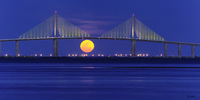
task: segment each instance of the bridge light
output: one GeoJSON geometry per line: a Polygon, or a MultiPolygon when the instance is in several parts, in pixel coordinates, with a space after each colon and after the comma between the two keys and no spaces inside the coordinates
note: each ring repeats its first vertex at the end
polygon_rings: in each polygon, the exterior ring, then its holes
{"type": "Polygon", "coordinates": [[[42,56],[42,54],[39,55],[42,56]]]}
{"type": "Polygon", "coordinates": [[[77,56],[77,54],[74,55],[77,56]]]}
{"type": "Polygon", "coordinates": [[[129,55],[132,56],[132,54],[129,55]]]}
{"type": "Polygon", "coordinates": [[[116,53],[115,56],[118,56],[116,53]]]}
{"type": "Polygon", "coordinates": [[[160,56],[163,56],[161,53],[160,56]]]}
{"type": "Polygon", "coordinates": [[[142,55],[145,56],[145,54],[142,55]]]}
{"type": "Polygon", "coordinates": [[[91,55],[94,56],[94,54],[91,55]]]}
{"type": "Polygon", "coordinates": [[[102,56],[103,57],[104,57],[103,53],[102,56]]]}
{"type": "Polygon", "coordinates": [[[34,55],[37,56],[37,54],[34,55]]]}
{"type": "Polygon", "coordinates": [[[5,56],[8,56],[8,54],[5,54],[5,56]]]}
{"type": "Polygon", "coordinates": [[[52,54],[49,55],[52,56],[52,54]]]}
{"type": "Polygon", "coordinates": [[[20,54],[16,55],[19,56],[20,56],[20,54]]]}
{"type": "Polygon", "coordinates": [[[142,56],[142,54],[139,54],[139,56],[142,56]]]}
{"type": "Polygon", "coordinates": [[[146,56],[149,56],[149,54],[146,54],[146,56]]]}
{"type": "Polygon", "coordinates": [[[97,55],[100,56],[100,54],[97,55]]]}
{"type": "Polygon", "coordinates": [[[139,54],[136,55],[139,57],[139,54]]]}
{"type": "Polygon", "coordinates": [[[127,54],[124,55],[127,56],[127,54]]]}
{"type": "Polygon", "coordinates": [[[67,55],[70,56],[70,54],[67,55]]]}
{"type": "Polygon", "coordinates": [[[74,56],[74,54],[71,55],[74,56]]]}

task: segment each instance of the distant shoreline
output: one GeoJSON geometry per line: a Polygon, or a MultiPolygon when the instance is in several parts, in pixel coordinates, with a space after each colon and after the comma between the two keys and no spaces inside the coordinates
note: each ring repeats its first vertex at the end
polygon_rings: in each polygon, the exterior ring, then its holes
{"type": "Polygon", "coordinates": [[[113,63],[118,64],[122,63],[133,64],[200,64],[200,57],[193,58],[185,57],[180,58],[176,57],[0,57],[0,63],[81,63],[113,63]]]}

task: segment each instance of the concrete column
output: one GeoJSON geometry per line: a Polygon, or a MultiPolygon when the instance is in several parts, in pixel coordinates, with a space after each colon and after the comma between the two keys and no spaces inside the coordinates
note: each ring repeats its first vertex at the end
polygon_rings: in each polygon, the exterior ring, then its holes
{"type": "MultiPolygon", "coordinates": [[[[136,41],[134,40],[131,40],[131,53],[132,57],[135,57],[136,55],[136,41]]],[[[131,33],[132,39],[134,39],[134,32],[135,30],[134,27],[135,29],[134,25],[135,27],[134,22],[134,18],[135,20],[134,15],[133,13],[132,22],[132,35],[131,33]]]]}
{"type": "Polygon", "coordinates": [[[16,56],[18,56],[19,52],[19,41],[15,41],[16,43],[16,56]]]}
{"type": "Polygon", "coordinates": [[[0,57],[1,55],[1,41],[0,43],[0,57]]]}
{"type": "Polygon", "coordinates": [[[131,51],[132,57],[135,57],[136,55],[136,40],[131,40],[131,51]]]}
{"type": "MultiPolygon", "coordinates": [[[[53,40],[53,56],[56,57],[58,56],[58,39],[54,39],[53,40]]],[[[54,26],[54,37],[56,38],[57,36],[57,11],[55,11],[55,15],[54,26]]]]}
{"type": "Polygon", "coordinates": [[[53,39],[53,56],[56,57],[58,56],[58,39],[53,39]]]}
{"type": "Polygon", "coordinates": [[[167,57],[167,43],[164,43],[164,57],[167,57]]]}
{"type": "Polygon", "coordinates": [[[196,46],[192,45],[191,50],[191,55],[194,59],[195,55],[195,47],[196,46]]]}
{"type": "Polygon", "coordinates": [[[181,57],[181,44],[178,44],[178,57],[181,57]]]}
{"type": "Polygon", "coordinates": [[[134,20],[135,18],[133,13],[132,22],[132,32],[131,36],[132,34],[132,39],[134,39],[134,38],[135,26],[134,28],[135,24],[134,20]]]}
{"type": "Polygon", "coordinates": [[[55,11],[54,26],[54,37],[57,37],[57,11],[55,11]]]}

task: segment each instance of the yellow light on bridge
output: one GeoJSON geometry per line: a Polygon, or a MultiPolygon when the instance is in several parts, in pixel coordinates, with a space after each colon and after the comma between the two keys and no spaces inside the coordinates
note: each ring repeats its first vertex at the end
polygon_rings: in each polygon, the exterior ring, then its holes
{"type": "Polygon", "coordinates": [[[17,55],[20,56],[20,54],[17,55]]]}
{"type": "Polygon", "coordinates": [[[84,56],[84,54],[81,54],[81,56],[84,56]]]}
{"type": "Polygon", "coordinates": [[[100,56],[100,54],[97,55],[100,56]]]}
{"type": "Polygon", "coordinates": [[[118,56],[116,53],[115,56],[118,56]]]}
{"type": "Polygon", "coordinates": [[[34,55],[37,56],[37,54],[34,55]]]}
{"type": "Polygon", "coordinates": [[[49,55],[52,56],[52,54],[49,55]]]}
{"type": "Polygon", "coordinates": [[[163,56],[161,53],[160,56],[163,56]]]}
{"type": "Polygon", "coordinates": [[[8,56],[8,54],[5,54],[5,56],[8,56]]]}
{"type": "Polygon", "coordinates": [[[91,55],[94,56],[94,54],[91,55]]]}
{"type": "Polygon", "coordinates": [[[42,56],[42,54],[39,55],[42,56]]]}
{"type": "Polygon", "coordinates": [[[70,54],[67,55],[70,56],[70,54]]]}
{"type": "Polygon", "coordinates": [[[149,54],[146,54],[146,56],[149,56],[149,54]]]}

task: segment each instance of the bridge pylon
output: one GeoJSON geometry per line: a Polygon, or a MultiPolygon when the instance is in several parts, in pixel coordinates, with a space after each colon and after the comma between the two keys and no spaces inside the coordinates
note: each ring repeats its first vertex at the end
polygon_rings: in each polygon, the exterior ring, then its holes
{"type": "MultiPolygon", "coordinates": [[[[131,40],[131,56],[134,57],[136,56],[136,41],[135,40],[131,40]]],[[[133,13],[132,20],[132,28],[131,26],[132,30],[131,35],[132,39],[134,39],[135,27],[134,23],[135,25],[134,19],[134,15],[133,13]]]]}
{"type": "MultiPolygon", "coordinates": [[[[53,40],[53,56],[56,57],[58,56],[58,39],[54,39],[53,40]]],[[[54,26],[54,37],[56,38],[57,36],[57,11],[55,11],[55,15],[54,26]]]]}

